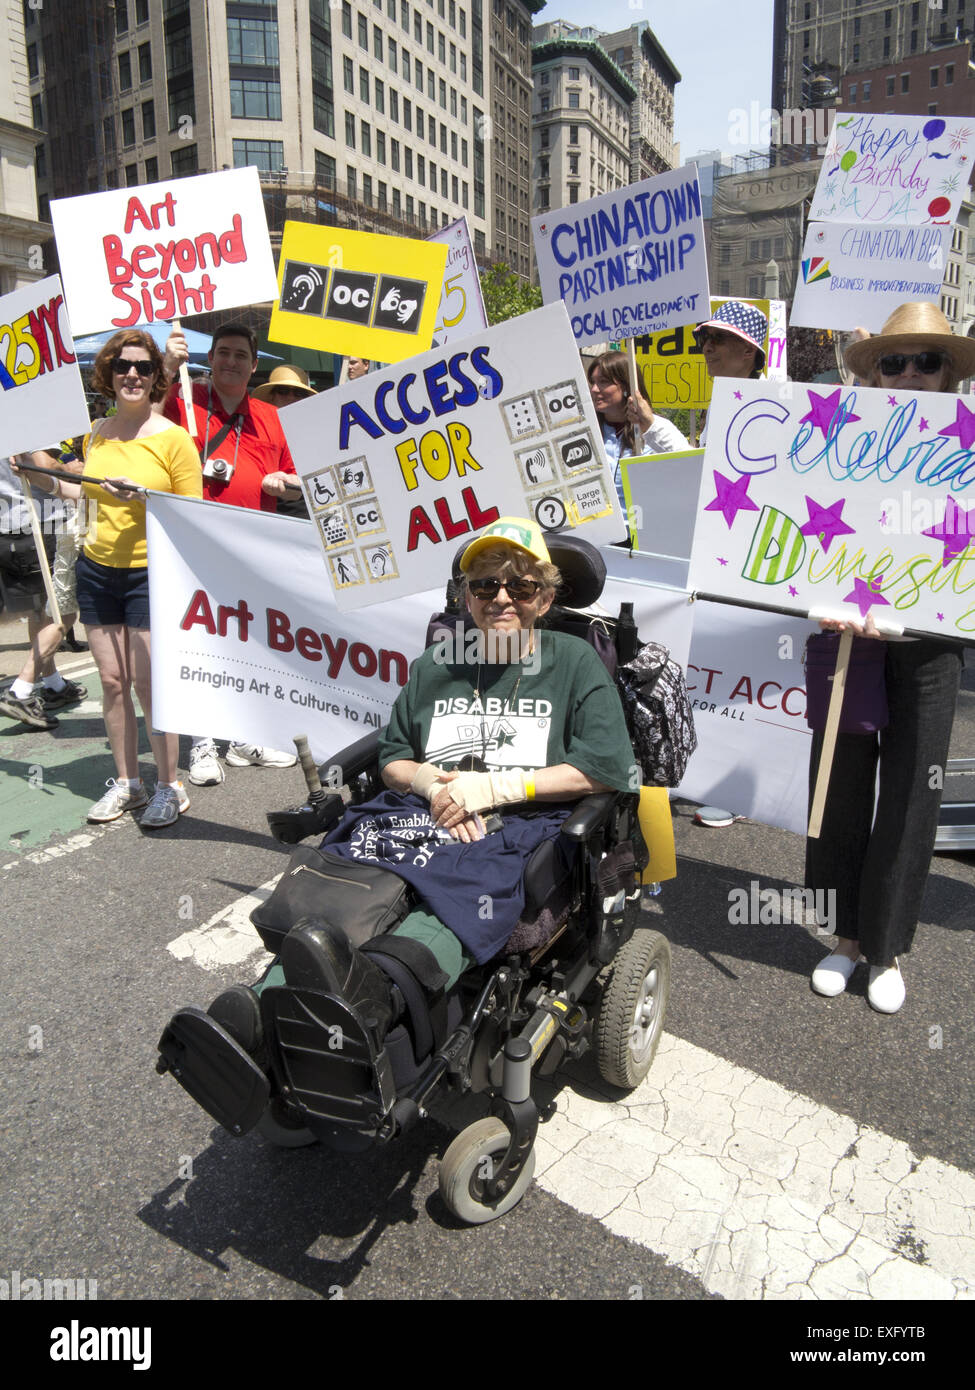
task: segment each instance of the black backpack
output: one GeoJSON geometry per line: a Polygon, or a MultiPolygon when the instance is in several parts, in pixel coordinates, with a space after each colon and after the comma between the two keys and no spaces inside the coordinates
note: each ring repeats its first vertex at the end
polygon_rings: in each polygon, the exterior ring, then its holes
{"type": "Polygon", "coordinates": [[[619,667],[616,678],[634,751],[643,772],[644,785],[675,787],[682,781],[688,760],[698,744],[683,671],[664,645],[651,642],[642,646],[632,660],[619,667]]]}

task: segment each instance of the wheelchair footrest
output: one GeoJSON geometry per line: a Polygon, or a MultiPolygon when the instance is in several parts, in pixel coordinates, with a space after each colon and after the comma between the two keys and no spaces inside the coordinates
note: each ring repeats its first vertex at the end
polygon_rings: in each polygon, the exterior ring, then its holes
{"type": "Polygon", "coordinates": [[[266,988],[260,996],[266,1036],[272,1040],[272,1065],[282,1091],[312,1119],[375,1133],[396,1102],[396,1090],[390,1061],[385,1049],[377,1046],[372,1032],[353,1008],[340,998],[314,990],[289,986],[266,988]]]}
{"type": "Polygon", "coordinates": [[[186,1007],[176,1013],[164,1031],[159,1043],[160,1058],[156,1069],[162,1073],[169,1071],[194,1100],[235,1137],[245,1134],[255,1126],[266,1108],[270,1092],[269,1079],[253,1060],[210,1015],[195,1007],[186,1007]]]}

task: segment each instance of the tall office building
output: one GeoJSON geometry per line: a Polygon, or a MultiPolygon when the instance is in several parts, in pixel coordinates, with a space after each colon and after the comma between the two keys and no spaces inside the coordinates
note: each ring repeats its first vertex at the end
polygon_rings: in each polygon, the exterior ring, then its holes
{"type": "Polygon", "coordinates": [[[623,30],[600,35],[599,42],[636,89],[637,97],[631,108],[630,149],[630,182],[636,182],[667,171],[680,163],[679,148],[674,141],[675,87],[682,77],[646,22],[641,22],[623,30]]]}
{"type": "Polygon", "coordinates": [[[492,0],[490,13],[482,0],[153,0],[74,0],[33,9],[24,4],[27,53],[34,56],[30,94],[45,132],[38,183],[43,207],[47,199],[245,165],[259,167],[274,236],[286,216],[420,236],[466,213],[480,254],[503,254],[522,275],[529,270],[530,42],[532,12],[544,0],[492,0]],[[504,195],[493,207],[494,170],[504,168],[504,195]]]}
{"type": "Polygon", "coordinates": [[[40,247],[50,234],[50,228],[39,222],[35,181],[35,152],[41,146],[42,136],[36,128],[38,114],[32,110],[29,86],[28,54],[25,46],[21,3],[17,0],[7,0],[3,7],[5,24],[0,25],[0,234],[0,294],[6,294],[42,277],[45,273],[40,247]]]}
{"type": "Polygon", "coordinates": [[[772,107],[778,111],[836,104],[841,79],[859,70],[900,63],[903,59],[971,37],[975,28],[975,0],[827,0],[774,0],[772,107]]]}

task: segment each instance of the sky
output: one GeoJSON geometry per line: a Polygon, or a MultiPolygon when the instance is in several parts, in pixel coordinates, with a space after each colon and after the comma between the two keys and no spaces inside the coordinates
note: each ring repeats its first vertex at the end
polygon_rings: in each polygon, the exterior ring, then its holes
{"type": "MultiPolygon", "coordinates": [[[[534,19],[536,24],[562,19],[581,25],[593,25],[608,33],[645,20],[683,78],[676,88],[675,138],[679,141],[684,161],[700,151],[714,148],[743,152],[745,147],[728,139],[735,108],[749,112],[752,101],[759,104],[758,122],[771,100],[772,0],[636,0],[550,0],[534,19]]],[[[758,130],[751,144],[760,143],[758,130]]]]}

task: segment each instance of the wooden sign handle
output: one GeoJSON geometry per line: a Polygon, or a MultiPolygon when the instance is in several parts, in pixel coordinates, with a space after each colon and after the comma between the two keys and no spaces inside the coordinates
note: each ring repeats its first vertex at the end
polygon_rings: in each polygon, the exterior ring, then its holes
{"type": "Polygon", "coordinates": [[[809,838],[818,838],[820,834],[843,700],[854,634],[851,628],[846,627],[841,635],[816,782],[807,832],[809,838]]]}
{"type": "MultiPolygon", "coordinates": [[[[179,372],[181,392],[186,414],[186,428],[191,437],[198,438],[198,433],[192,396],[192,386],[188,369],[188,365],[185,361],[180,363],[179,372]]],[[[172,330],[182,332],[180,320],[177,318],[172,320],[172,330]]]]}
{"type": "MultiPolygon", "coordinates": [[[[627,351],[630,385],[630,394],[637,402],[640,397],[634,339],[630,337],[627,341],[627,351]]],[[[639,458],[644,452],[644,442],[642,432],[639,426],[634,423],[634,456],[639,458]]]]}

